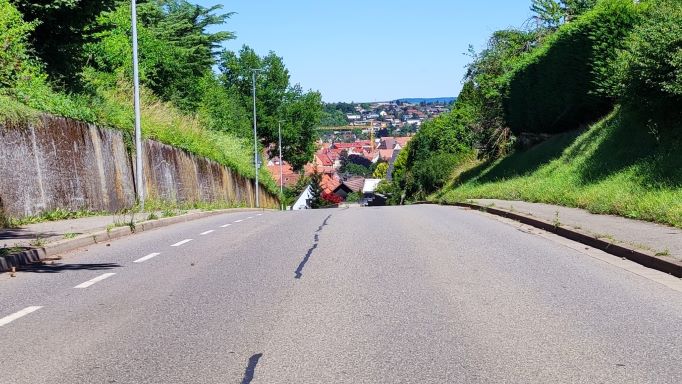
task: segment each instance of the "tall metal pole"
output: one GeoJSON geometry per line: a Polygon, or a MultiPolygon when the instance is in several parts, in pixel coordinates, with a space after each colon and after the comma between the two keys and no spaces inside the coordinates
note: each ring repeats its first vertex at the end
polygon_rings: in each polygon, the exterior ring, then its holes
{"type": "Polygon", "coordinates": [[[253,85],[253,120],[254,142],[254,155],[255,177],[255,198],[256,208],[260,208],[259,199],[259,188],[258,177],[259,173],[258,158],[257,133],[257,128],[256,105],[256,77],[257,69],[252,69],[253,85]]]}
{"type": "MultiPolygon", "coordinates": [[[[281,200],[283,196],[283,168],[282,147],[281,126],[281,121],[279,121],[278,124],[279,147],[279,154],[280,176],[280,198],[281,200]]],[[[282,199],[282,210],[284,209],[284,203],[282,199]]]]}
{"type": "Polygon", "coordinates": [[[137,34],[137,25],[136,0],[131,0],[132,22],[132,39],[133,61],[134,102],[135,126],[136,169],[136,173],[137,199],[140,206],[140,210],[144,210],[144,198],[145,200],[142,155],[141,129],[140,116],[140,102],[139,79],[138,39],[137,34]]]}

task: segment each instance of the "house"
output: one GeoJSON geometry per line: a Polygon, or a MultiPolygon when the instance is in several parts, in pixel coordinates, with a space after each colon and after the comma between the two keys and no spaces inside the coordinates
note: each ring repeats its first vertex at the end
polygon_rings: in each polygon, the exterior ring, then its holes
{"type": "Polygon", "coordinates": [[[379,154],[380,160],[388,162],[391,159],[393,155],[394,149],[379,149],[379,154]]]}
{"type": "Polygon", "coordinates": [[[377,194],[375,193],[378,186],[382,180],[380,179],[365,179],[362,191],[363,196],[361,202],[362,205],[374,206],[385,205],[386,203],[386,198],[382,195],[377,194]]]}
{"type": "Polygon", "coordinates": [[[405,147],[410,140],[412,139],[412,136],[407,136],[403,137],[397,137],[395,138],[396,142],[400,145],[401,149],[405,147]]]}
{"type": "Polygon", "coordinates": [[[341,183],[337,174],[329,175],[331,174],[324,174],[321,179],[320,183],[320,187],[323,193],[332,193],[338,188],[341,183]]]}
{"type": "MultiPolygon", "coordinates": [[[[299,181],[300,177],[298,173],[294,171],[290,164],[283,160],[281,169],[282,177],[282,184],[286,187],[291,187],[295,185],[299,181]]],[[[269,160],[267,166],[268,169],[275,180],[277,185],[280,185],[280,161],[278,157],[269,160]]]]}
{"type": "Polygon", "coordinates": [[[382,179],[365,179],[363,184],[362,191],[363,195],[366,194],[373,194],[378,186],[382,179]]]}
{"type": "Polygon", "coordinates": [[[352,178],[341,183],[334,189],[333,193],[341,197],[345,200],[347,196],[351,193],[361,193],[363,188],[365,179],[361,177],[352,178]]]}
{"type": "Polygon", "coordinates": [[[291,210],[298,210],[309,209],[312,198],[313,198],[312,193],[312,189],[309,184],[304,191],[299,196],[295,202],[291,207],[291,210]]]}
{"type": "Polygon", "coordinates": [[[392,157],[389,161],[389,165],[387,170],[386,179],[388,181],[392,181],[392,174],[394,170],[394,165],[397,158],[401,150],[394,150],[393,153],[392,157]]]}

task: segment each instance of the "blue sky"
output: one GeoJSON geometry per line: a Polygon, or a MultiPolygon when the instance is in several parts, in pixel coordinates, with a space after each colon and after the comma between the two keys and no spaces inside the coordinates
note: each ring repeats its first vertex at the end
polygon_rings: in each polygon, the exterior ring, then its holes
{"type": "Polygon", "coordinates": [[[222,29],[236,32],[237,38],[224,44],[226,49],[237,50],[246,43],[262,55],[272,50],[283,58],[294,83],[300,83],[304,89],[320,90],[325,101],[380,101],[408,97],[435,97],[456,96],[461,88],[461,81],[470,58],[464,55],[471,43],[478,49],[482,48],[493,31],[510,27],[520,27],[531,15],[529,10],[530,0],[415,0],[411,1],[397,0],[315,0],[189,0],[205,6],[224,4],[224,10],[237,12],[222,29]]]}

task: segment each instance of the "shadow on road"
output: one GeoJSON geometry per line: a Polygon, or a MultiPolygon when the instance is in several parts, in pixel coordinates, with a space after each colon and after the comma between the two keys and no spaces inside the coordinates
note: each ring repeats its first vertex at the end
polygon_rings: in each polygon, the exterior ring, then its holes
{"type": "Polygon", "coordinates": [[[109,270],[122,267],[120,264],[114,263],[102,263],[80,264],[46,264],[36,263],[20,267],[20,272],[43,273],[58,273],[67,271],[86,270],[98,271],[103,270],[109,270]]]}
{"type": "Polygon", "coordinates": [[[259,360],[263,356],[262,352],[257,354],[255,354],[249,358],[248,364],[243,377],[241,384],[250,384],[253,379],[255,374],[255,370],[259,360]]]}
{"type": "Polygon", "coordinates": [[[302,273],[303,269],[314,251],[318,247],[319,241],[319,234],[323,229],[324,227],[328,225],[328,221],[332,216],[330,213],[323,222],[318,228],[314,235],[314,239],[313,244],[308,250],[305,256],[295,271],[295,279],[299,279],[302,277],[302,273]]]}
{"type": "Polygon", "coordinates": [[[0,241],[17,240],[32,240],[38,238],[48,238],[58,236],[63,236],[63,233],[51,232],[35,232],[20,228],[11,228],[13,229],[0,228],[0,241]]]}

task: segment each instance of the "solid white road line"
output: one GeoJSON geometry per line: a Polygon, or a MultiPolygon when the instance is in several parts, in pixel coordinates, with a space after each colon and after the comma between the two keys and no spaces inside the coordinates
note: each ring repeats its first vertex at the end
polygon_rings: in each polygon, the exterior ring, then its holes
{"type": "Polygon", "coordinates": [[[233,222],[235,223],[239,223],[243,221],[241,218],[240,220],[237,220],[233,222]]]}
{"type": "Polygon", "coordinates": [[[224,224],[226,225],[222,225],[221,228],[225,228],[232,225],[233,224],[224,224]]]}
{"type": "Polygon", "coordinates": [[[83,289],[88,287],[98,282],[108,278],[116,274],[114,273],[106,273],[80,284],[74,287],[75,288],[79,289],[83,289]]]}
{"type": "Polygon", "coordinates": [[[201,236],[206,235],[211,233],[215,231],[213,230],[207,230],[207,231],[200,233],[201,236]]]}
{"type": "Polygon", "coordinates": [[[12,314],[0,319],[0,327],[5,325],[24,316],[36,311],[42,308],[42,306],[31,306],[12,314]]]}
{"type": "Polygon", "coordinates": [[[141,263],[157,256],[161,254],[159,253],[152,253],[148,255],[134,261],[134,263],[141,263]]]}
{"type": "Polygon", "coordinates": [[[178,247],[189,242],[193,240],[194,239],[185,239],[170,246],[174,247],[178,247]]]}

